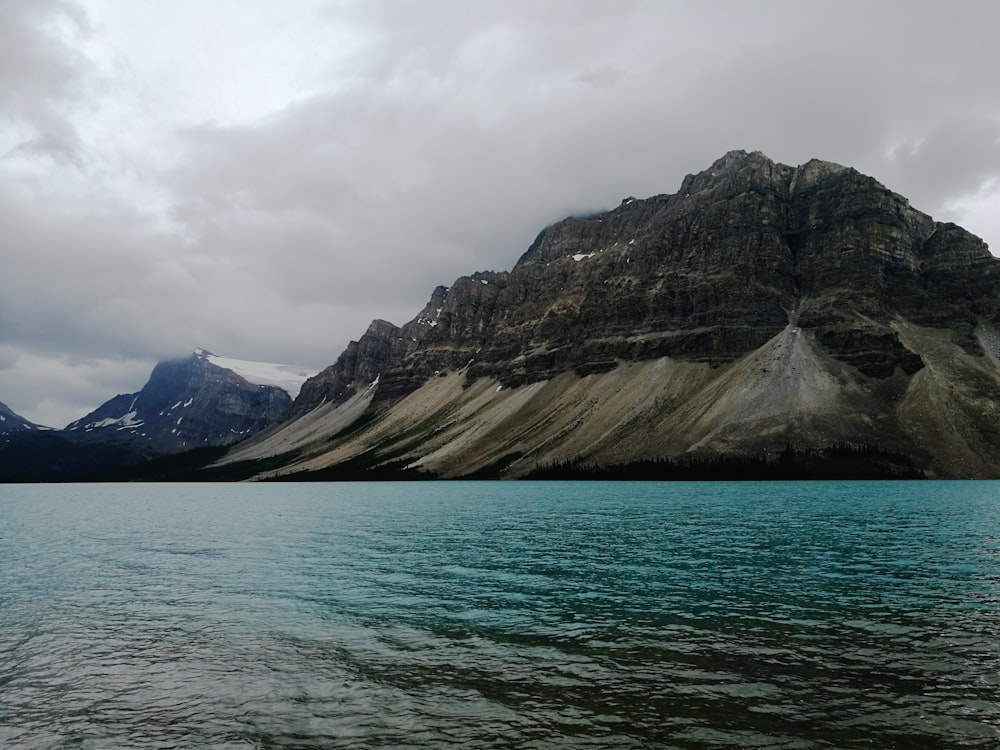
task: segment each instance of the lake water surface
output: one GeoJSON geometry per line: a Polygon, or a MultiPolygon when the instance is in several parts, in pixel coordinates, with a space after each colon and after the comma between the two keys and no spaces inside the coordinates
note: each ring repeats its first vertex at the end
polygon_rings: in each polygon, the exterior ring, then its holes
{"type": "Polygon", "coordinates": [[[482,483],[75,485],[0,486],[0,748],[1000,748],[1000,483],[482,483]]]}

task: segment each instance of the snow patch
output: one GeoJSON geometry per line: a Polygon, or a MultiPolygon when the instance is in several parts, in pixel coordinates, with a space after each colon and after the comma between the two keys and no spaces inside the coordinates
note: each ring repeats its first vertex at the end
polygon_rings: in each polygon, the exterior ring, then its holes
{"type": "Polygon", "coordinates": [[[443,308],[440,307],[435,310],[435,314],[433,318],[428,318],[422,317],[418,318],[417,322],[418,324],[427,325],[434,327],[438,324],[437,319],[439,319],[441,316],[443,308]]]}
{"type": "Polygon", "coordinates": [[[588,259],[592,257],[597,253],[592,253],[586,254],[575,254],[571,256],[574,261],[579,262],[585,259],[588,259]]]}
{"type": "Polygon", "coordinates": [[[189,397],[189,399],[183,403],[182,408],[184,408],[188,407],[192,404],[193,400],[193,397],[189,397]]]}
{"type": "MultiPolygon", "coordinates": [[[[94,429],[116,426],[118,430],[129,429],[133,429],[144,424],[143,420],[137,419],[137,412],[133,410],[128,412],[122,416],[117,418],[107,418],[84,425],[85,432],[89,432],[94,429]]],[[[77,426],[72,429],[78,429],[77,426]]]]}
{"type": "Polygon", "coordinates": [[[136,419],[137,415],[137,411],[130,411],[118,418],[108,418],[86,425],[86,427],[91,429],[108,427],[118,425],[118,429],[129,429],[143,425],[143,421],[136,419]]]}
{"type": "Polygon", "coordinates": [[[249,382],[254,384],[275,386],[287,391],[292,398],[297,397],[303,383],[315,373],[301,368],[288,365],[280,364],[241,360],[217,356],[200,349],[209,362],[219,367],[230,370],[249,382]]]}

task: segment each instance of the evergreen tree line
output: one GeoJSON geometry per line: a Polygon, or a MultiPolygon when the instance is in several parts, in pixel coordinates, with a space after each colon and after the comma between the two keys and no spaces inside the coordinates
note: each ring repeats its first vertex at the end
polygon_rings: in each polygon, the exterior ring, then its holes
{"type": "Polygon", "coordinates": [[[671,481],[747,481],[838,479],[921,479],[925,476],[906,455],[897,450],[888,450],[867,443],[859,444],[840,442],[821,449],[797,449],[790,443],[778,453],[743,456],[686,456],[673,459],[665,457],[603,466],[588,464],[578,458],[539,465],[525,478],[541,480],[671,481]]]}

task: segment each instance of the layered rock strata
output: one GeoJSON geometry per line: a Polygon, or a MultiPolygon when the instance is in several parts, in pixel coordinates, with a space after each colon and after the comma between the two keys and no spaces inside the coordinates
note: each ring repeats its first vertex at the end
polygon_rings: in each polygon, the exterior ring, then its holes
{"type": "MultiPolygon", "coordinates": [[[[936,222],[877,181],[850,168],[815,160],[795,168],[773,162],[761,153],[729,152],[703,173],[685,177],[677,194],[623,200],[616,209],[586,218],[568,218],[543,230],[509,273],[481,272],[436,289],[418,316],[400,328],[379,320],[332,365],[304,386],[292,412],[297,417],[349,404],[378,426],[337,439],[343,420],[321,448],[299,441],[288,471],[324,467],[360,454],[406,461],[447,476],[471,473],[500,461],[507,475],[518,475],[545,461],[569,459],[596,462],[699,453],[734,454],[774,450],[789,442],[810,447],[837,442],[892,444],[937,475],[993,475],[1000,472],[998,418],[999,383],[994,352],[1000,327],[999,264],[981,240],[955,225],[936,222]],[[536,398],[542,395],[574,418],[568,423],[536,398]],[[462,385],[441,402],[443,383],[462,385]],[[615,383],[623,399],[598,384],[615,383]],[[476,402],[481,387],[496,397],[476,402]]],[[[282,440],[272,434],[258,455],[281,453],[282,440]]],[[[255,456],[253,444],[240,452],[245,459],[255,456]]]]}

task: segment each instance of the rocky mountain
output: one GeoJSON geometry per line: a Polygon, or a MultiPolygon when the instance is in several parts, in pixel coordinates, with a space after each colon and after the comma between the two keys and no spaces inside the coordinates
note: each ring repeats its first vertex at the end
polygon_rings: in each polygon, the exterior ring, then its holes
{"type": "Polygon", "coordinates": [[[284,418],[308,373],[291,367],[219,357],[203,349],[196,349],[190,357],[157,363],[144,387],[136,393],[120,394],[60,431],[52,430],[43,435],[25,431],[0,448],[0,479],[49,480],[103,475],[136,464],[193,450],[231,445],[284,418]]]}
{"type": "Polygon", "coordinates": [[[0,402],[0,443],[7,442],[9,438],[22,433],[26,433],[43,431],[47,431],[51,428],[41,426],[31,422],[12,411],[6,404],[0,402]]]}
{"type": "Polygon", "coordinates": [[[279,420],[292,405],[292,396],[284,387],[270,383],[252,382],[236,371],[238,360],[227,360],[234,367],[225,367],[220,364],[221,359],[203,349],[196,349],[192,355],[184,359],[160,362],[154,368],[148,381],[138,393],[117,395],[92,412],[67,426],[63,432],[69,439],[82,443],[105,442],[127,442],[143,446],[152,455],[174,454],[197,447],[231,445],[279,420]]]}
{"type": "Polygon", "coordinates": [[[543,230],[510,271],[476,273],[434,290],[424,310],[402,327],[378,320],[329,367],[305,383],[287,421],[238,446],[216,469],[234,476],[376,476],[404,470],[439,476],[524,476],[545,466],[603,467],[648,462],[772,461],[795,454],[821,463],[831,450],[869,452],[887,467],[907,467],[933,477],[1000,476],[1000,265],[982,241],[954,224],[938,223],[879,182],[850,168],[817,160],[795,167],[775,163],[759,152],[733,151],[697,175],[687,175],[676,194],[624,199],[616,209],[584,218],[568,218],[543,230]]]}

